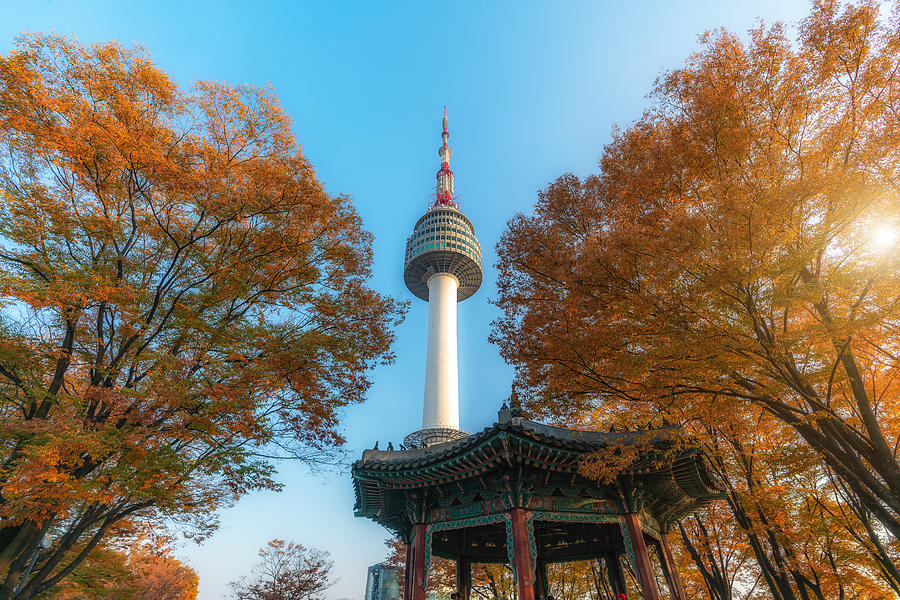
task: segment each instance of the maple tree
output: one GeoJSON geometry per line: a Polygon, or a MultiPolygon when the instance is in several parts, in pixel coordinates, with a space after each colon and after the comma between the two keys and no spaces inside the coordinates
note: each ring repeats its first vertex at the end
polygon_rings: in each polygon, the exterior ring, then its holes
{"type": "Polygon", "coordinates": [[[104,539],[73,572],[71,576],[38,597],[47,600],[196,600],[199,581],[196,572],[173,557],[170,549],[163,540],[147,536],[117,535],[112,539],[104,539]]]}
{"type": "Polygon", "coordinates": [[[250,576],[231,583],[232,597],[236,600],[313,600],[322,598],[322,593],[334,584],[329,579],[333,563],[329,558],[329,552],[316,549],[308,549],[299,544],[276,539],[268,542],[267,546],[259,550],[260,559],[250,576]]]}
{"type": "Polygon", "coordinates": [[[609,579],[605,572],[602,561],[592,560],[584,560],[564,563],[551,563],[546,566],[546,571],[549,594],[555,600],[615,600],[615,595],[609,579]]]}
{"type": "MultiPolygon", "coordinates": [[[[680,537],[712,598],[753,597],[767,589],[774,598],[826,598],[844,597],[891,598],[898,588],[897,578],[879,562],[877,556],[860,536],[859,521],[853,518],[838,518],[835,509],[843,502],[819,456],[806,445],[799,442],[794,432],[763,413],[757,416],[756,426],[738,435],[732,426],[727,432],[708,430],[705,439],[710,468],[726,495],[725,506],[713,506],[680,527],[680,537]]],[[[898,556],[893,551],[885,564],[893,566],[898,556]]]]}
{"type": "Polygon", "coordinates": [[[512,568],[508,564],[502,563],[473,563],[470,568],[471,574],[471,597],[486,600],[504,599],[509,600],[517,600],[519,591],[512,568]]]}
{"type": "Polygon", "coordinates": [[[70,575],[118,521],[126,518],[179,523],[201,538],[215,525],[216,510],[252,489],[277,489],[273,459],[293,457],[313,465],[330,460],[342,441],[338,420],[341,407],[362,401],[369,384],[367,372],[377,361],[391,361],[392,326],[402,317],[405,306],[368,288],[373,241],[347,196],[328,195],[294,138],[289,121],[271,90],[204,82],[182,90],[141,51],[110,42],[87,46],[54,34],[20,37],[15,50],[0,59],[0,492],[0,598],[29,599],[70,575]],[[28,562],[38,556],[28,581],[20,582],[28,562]]]}
{"type": "MultiPolygon", "coordinates": [[[[597,174],[583,179],[566,174],[540,193],[534,215],[513,217],[498,247],[500,277],[497,304],[502,310],[491,337],[516,369],[516,381],[528,412],[561,423],[638,428],[675,422],[709,454],[735,525],[691,519],[683,527],[687,553],[707,568],[706,593],[718,598],[744,592],[778,598],[887,597],[896,589],[900,526],[900,344],[900,70],[900,13],[884,11],[874,1],[850,5],[826,0],[815,2],[793,42],[780,25],[753,29],[745,42],[725,31],[710,32],[684,66],[661,77],[643,116],[624,131],[616,131],[604,151],[597,174]],[[735,559],[728,565],[717,552],[727,548],[735,559]]],[[[595,460],[584,471],[603,479],[622,462],[595,460]]]]}

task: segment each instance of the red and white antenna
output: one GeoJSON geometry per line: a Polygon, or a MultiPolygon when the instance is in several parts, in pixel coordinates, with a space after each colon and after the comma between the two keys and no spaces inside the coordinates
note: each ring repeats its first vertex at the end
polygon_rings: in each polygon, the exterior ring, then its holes
{"type": "Polygon", "coordinates": [[[452,151],[448,143],[449,137],[447,111],[446,106],[444,106],[442,125],[442,144],[439,150],[439,154],[441,161],[441,165],[436,177],[436,189],[434,206],[445,205],[456,207],[453,199],[454,185],[454,177],[449,165],[449,160],[452,154],[452,151]]]}

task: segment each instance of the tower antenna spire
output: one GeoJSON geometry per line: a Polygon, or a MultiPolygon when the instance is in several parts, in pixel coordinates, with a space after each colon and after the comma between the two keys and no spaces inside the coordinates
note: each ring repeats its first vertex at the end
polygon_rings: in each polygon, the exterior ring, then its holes
{"type": "Polygon", "coordinates": [[[454,178],[453,173],[450,169],[449,162],[452,152],[448,142],[449,136],[448,127],[447,108],[445,104],[443,109],[442,128],[442,144],[439,149],[439,155],[441,160],[441,164],[436,176],[436,184],[435,201],[433,206],[444,205],[456,207],[453,197],[454,189],[454,178]]]}

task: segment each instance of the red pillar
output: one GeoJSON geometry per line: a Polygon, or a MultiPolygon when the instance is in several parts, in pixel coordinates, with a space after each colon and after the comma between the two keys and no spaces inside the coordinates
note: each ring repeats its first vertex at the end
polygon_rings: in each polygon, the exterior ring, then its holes
{"type": "Polygon", "coordinates": [[[687,600],[680,577],[680,574],[675,563],[666,534],[660,534],[660,545],[662,549],[662,562],[664,566],[668,564],[667,575],[669,579],[673,594],[676,600],[687,600]]]}
{"type": "Polygon", "coordinates": [[[519,591],[518,600],[535,600],[534,578],[532,572],[532,561],[529,550],[526,516],[526,511],[522,508],[512,508],[510,512],[512,527],[514,551],[514,567],[519,591]]]}
{"type": "Polygon", "coordinates": [[[456,561],[456,582],[457,586],[458,600],[469,600],[470,589],[469,586],[471,579],[471,562],[469,559],[462,557],[458,557],[456,561]]]}
{"type": "Polygon", "coordinates": [[[624,517],[629,531],[636,560],[638,573],[641,581],[642,592],[644,600],[660,600],[659,593],[653,573],[646,544],[645,544],[639,520],[638,515],[634,513],[627,513],[624,517]]]}
{"type": "Polygon", "coordinates": [[[414,528],[415,533],[413,551],[413,561],[412,575],[410,579],[412,589],[408,600],[425,600],[425,558],[426,528],[426,524],[417,524],[414,528]]]}

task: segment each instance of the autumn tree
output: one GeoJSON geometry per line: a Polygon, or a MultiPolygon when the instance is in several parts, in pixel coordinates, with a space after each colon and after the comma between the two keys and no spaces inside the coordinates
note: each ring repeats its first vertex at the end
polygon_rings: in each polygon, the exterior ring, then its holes
{"type": "Polygon", "coordinates": [[[172,556],[171,551],[162,541],[150,538],[135,539],[131,536],[121,536],[113,539],[105,538],[70,575],[38,598],[42,600],[196,600],[199,580],[195,571],[172,556]]]}
{"type": "Polygon", "coordinates": [[[604,571],[600,561],[592,560],[582,560],[563,563],[551,563],[546,566],[546,571],[550,596],[555,600],[614,600],[614,592],[610,586],[610,582],[604,571]]]}
{"type": "Polygon", "coordinates": [[[20,38],[14,51],[0,59],[0,493],[0,600],[33,597],[71,574],[117,522],[126,517],[187,525],[200,537],[215,525],[215,510],[253,489],[277,488],[273,460],[286,457],[321,464],[342,441],[338,420],[341,407],[361,401],[369,385],[367,370],[379,360],[390,360],[391,329],[404,307],[368,288],[373,240],[347,197],[328,195],[294,138],[288,119],[271,90],[204,82],[182,90],[141,51],[109,42],[85,47],[68,38],[38,35],[20,38]],[[38,558],[27,582],[19,582],[33,556],[38,558]]]}
{"type": "Polygon", "coordinates": [[[679,529],[681,540],[703,578],[711,597],[732,598],[747,597],[766,588],[774,598],[814,598],[855,597],[888,598],[892,596],[883,583],[896,590],[898,582],[893,575],[881,569],[876,558],[861,541],[858,521],[837,519],[833,509],[841,502],[829,480],[827,468],[813,450],[798,440],[795,431],[761,412],[753,423],[744,423],[745,431],[735,429],[739,419],[732,419],[727,428],[714,429],[707,424],[703,441],[710,468],[725,493],[725,507],[713,507],[689,520],[679,529]]]}
{"type": "Polygon", "coordinates": [[[744,537],[738,532],[725,530],[734,526],[734,520],[727,508],[714,504],[683,520],[678,527],[684,551],[680,553],[682,560],[678,566],[686,593],[690,597],[707,597],[711,600],[736,600],[743,595],[735,593],[735,587],[742,585],[751,594],[756,591],[762,577],[756,565],[749,565],[753,560],[744,537]],[[740,581],[749,575],[750,581],[740,581]]]}
{"type": "Polygon", "coordinates": [[[502,563],[473,563],[471,567],[472,584],[470,596],[484,600],[518,600],[518,588],[512,568],[508,564],[502,563]]]}
{"type": "Polygon", "coordinates": [[[840,596],[840,566],[829,566],[829,551],[857,557],[850,563],[883,580],[858,592],[859,597],[883,597],[896,583],[900,528],[900,394],[900,152],[900,14],[887,15],[873,1],[847,6],[827,0],[816,2],[793,41],[781,25],[753,29],[745,42],[723,30],[703,36],[703,47],[682,67],[660,78],[644,116],[625,131],[617,131],[603,153],[598,174],[582,179],[564,175],[541,193],[533,216],[515,216],[499,244],[499,308],[492,338],[513,365],[529,411],[554,421],[639,426],[675,422],[720,460],[719,473],[728,476],[731,515],[747,515],[739,534],[755,533],[761,545],[748,548],[768,579],[768,593],[779,598],[840,596]],[[792,530],[781,516],[785,507],[806,526],[792,530]],[[832,550],[805,556],[825,540],[832,550]]]}
{"type": "Polygon", "coordinates": [[[250,576],[231,583],[232,597],[236,600],[315,600],[323,597],[322,593],[334,584],[329,578],[333,563],[329,558],[329,552],[306,548],[302,545],[275,539],[259,550],[259,561],[250,576]]]}

